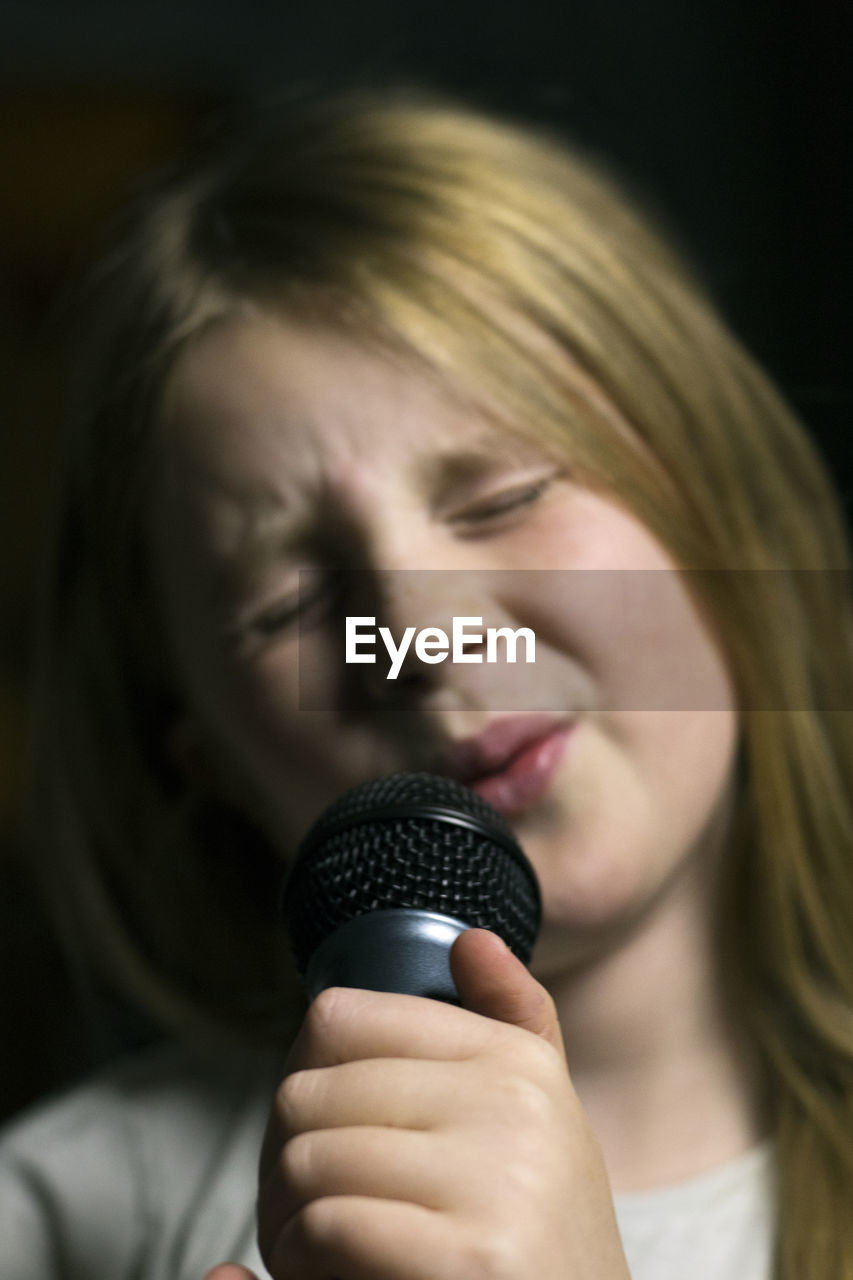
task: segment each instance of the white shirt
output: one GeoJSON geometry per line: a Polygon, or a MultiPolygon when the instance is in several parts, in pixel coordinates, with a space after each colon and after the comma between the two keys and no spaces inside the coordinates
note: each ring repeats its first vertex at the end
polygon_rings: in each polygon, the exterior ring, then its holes
{"type": "Polygon", "coordinates": [[[770,1280],[772,1275],[773,1243],[775,1232],[773,1147],[769,1141],[723,1166],[670,1187],[650,1191],[615,1195],[616,1214],[632,1280],[740,1280],[770,1280]]]}
{"type": "MultiPolygon", "coordinates": [[[[0,1139],[0,1277],[4,1280],[200,1280],[217,1261],[238,1261],[266,1277],[255,1243],[255,1195],[258,1152],[272,1094],[282,1070],[272,1057],[220,1054],[208,1057],[177,1048],[139,1055],[13,1124],[0,1139]]],[[[668,1189],[616,1197],[617,1216],[634,1280],[769,1280],[772,1227],[772,1153],[767,1145],[718,1170],[668,1189]]]]}

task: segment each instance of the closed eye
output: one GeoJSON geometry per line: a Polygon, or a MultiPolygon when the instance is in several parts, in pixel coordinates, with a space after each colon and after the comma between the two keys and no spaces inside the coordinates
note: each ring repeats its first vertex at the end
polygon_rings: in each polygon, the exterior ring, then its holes
{"type": "Polygon", "coordinates": [[[301,601],[299,595],[277,602],[251,619],[248,625],[250,630],[258,636],[266,638],[275,634],[295,624],[300,615],[301,601]]]}
{"type": "MultiPolygon", "coordinates": [[[[548,489],[559,474],[555,472],[498,492],[455,512],[449,516],[449,523],[464,529],[468,528],[475,535],[481,531],[480,526],[501,525],[505,522],[510,524],[515,515],[523,513],[525,509],[535,505],[548,489]]],[[[484,527],[483,532],[489,531],[484,527]]]]}
{"type": "Polygon", "coordinates": [[[236,642],[262,644],[296,629],[316,625],[327,616],[338,593],[339,583],[337,575],[318,573],[301,576],[299,589],[274,600],[270,604],[251,614],[237,626],[233,634],[236,642]]]}

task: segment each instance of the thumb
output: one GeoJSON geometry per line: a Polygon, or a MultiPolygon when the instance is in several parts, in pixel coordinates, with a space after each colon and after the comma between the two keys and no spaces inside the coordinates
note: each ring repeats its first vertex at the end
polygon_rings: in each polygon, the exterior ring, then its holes
{"type": "Polygon", "coordinates": [[[526,1029],[550,1043],[565,1061],[564,1043],[553,1000],[548,991],[537,981],[497,934],[486,929],[468,929],[456,939],[450,954],[451,973],[463,1006],[473,1012],[526,1029]]]}

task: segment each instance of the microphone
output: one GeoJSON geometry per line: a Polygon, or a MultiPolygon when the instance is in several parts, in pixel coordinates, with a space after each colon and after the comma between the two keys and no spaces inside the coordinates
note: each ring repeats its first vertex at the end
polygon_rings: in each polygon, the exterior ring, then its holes
{"type": "Polygon", "coordinates": [[[458,995],[449,970],[449,951],[456,937],[471,926],[495,931],[525,964],[529,961],[541,921],[541,897],[535,873],[503,817],[472,790],[452,780],[424,773],[401,773],[377,779],[346,792],[325,811],[303,839],[283,890],[282,909],[295,960],[311,1000],[327,986],[338,985],[425,996],[458,1004],[458,995]]]}

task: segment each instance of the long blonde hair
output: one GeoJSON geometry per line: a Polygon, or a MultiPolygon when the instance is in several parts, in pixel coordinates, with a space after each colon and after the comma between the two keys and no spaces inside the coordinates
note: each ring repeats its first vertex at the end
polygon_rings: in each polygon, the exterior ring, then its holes
{"type": "Polygon", "coordinates": [[[853,1172],[853,747],[848,550],[831,489],[804,434],[773,387],[727,331],[686,271],[599,171],[554,141],[453,105],[405,95],[348,95],[270,116],[262,128],[168,182],[142,203],[89,284],[89,314],[65,462],[41,656],[38,818],[57,913],[75,944],[167,1024],[187,1031],[226,1027],[244,1036],[278,1035],[298,1003],[274,911],[277,861],[245,820],[188,791],[163,757],[162,738],[179,702],[153,601],[142,531],[147,481],[156,455],[157,401],[170,368],[198,334],[246,300],[296,316],[314,316],[409,355],[457,394],[497,405],[508,426],[566,451],[591,482],[618,494],[683,565],[725,651],[740,698],[743,732],[741,786],[720,927],[728,981],[763,1068],[779,1158],[779,1280],[853,1278],[849,1193],[853,1172]],[[631,425],[630,435],[577,388],[580,367],[631,425]]]}

